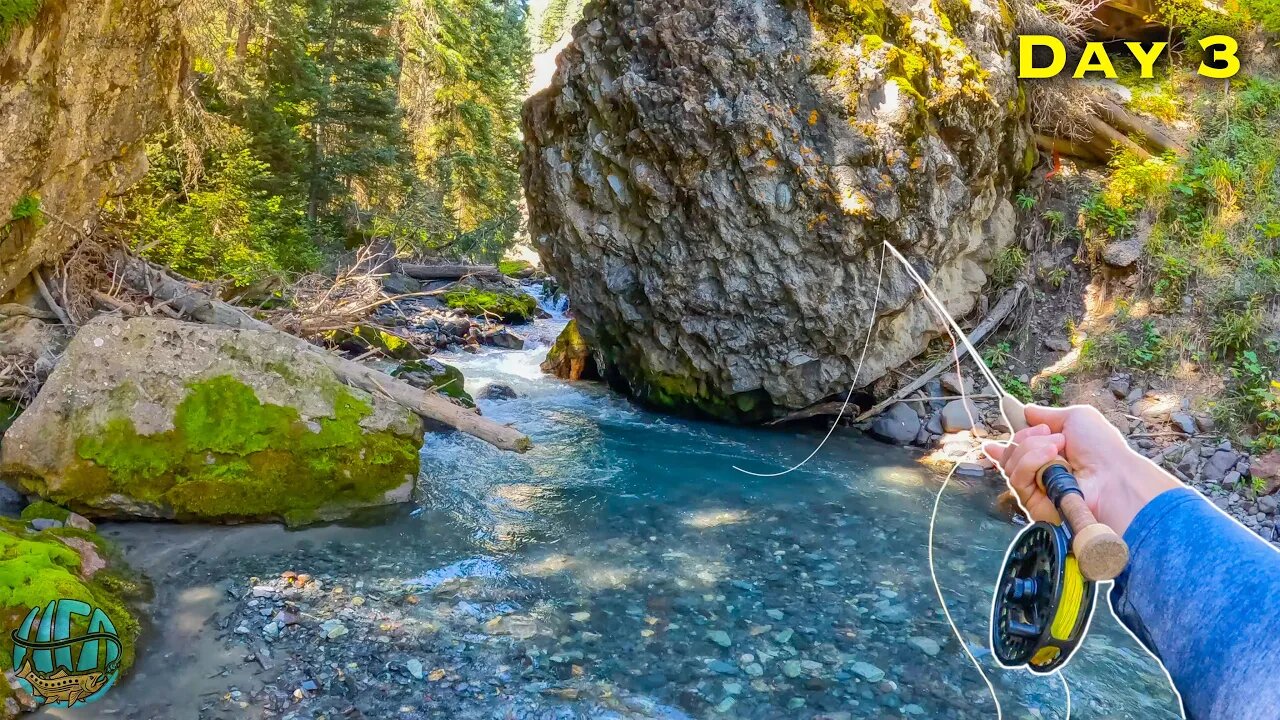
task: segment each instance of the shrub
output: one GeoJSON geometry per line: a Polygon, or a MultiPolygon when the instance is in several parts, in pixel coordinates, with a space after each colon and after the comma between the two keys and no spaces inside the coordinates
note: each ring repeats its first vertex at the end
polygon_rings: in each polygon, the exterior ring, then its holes
{"type": "Polygon", "coordinates": [[[1016,244],[1003,250],[995,259],[992,273],[994,284],[998,287],[1006,287],[1018,279],[1027,264],[1028,258],[1026,253],[1016,244]]]}

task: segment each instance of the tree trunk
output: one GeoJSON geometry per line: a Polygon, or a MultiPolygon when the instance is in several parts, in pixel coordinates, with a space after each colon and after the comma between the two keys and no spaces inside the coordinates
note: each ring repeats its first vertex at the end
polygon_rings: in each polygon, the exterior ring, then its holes
{"type": "Polygon", "coordinates": [[[1144,160],[1151,157],[1151,153],[1136,143],[1127,136],[1109,125],[1101,119],[1090,116],[1088,124],[1095,134],[1094,142],[1090,146],[1097,147],[1097,143],[1101,142],[1103,147],[1113,152],[1112,147],[1116,146],[1120,149],[1128,149],[1144,160]]]}
{"type": "Polygon", "coordinates": [[[401,269],[405,275],[418,280],[457,280],[464,277],[473,276],[488,279],[499,279],[503,277],[495,266],[474,265],[466,264],[434,264],[430,265],[412,264],[402,264],[401,269]]]}
{"type": "Polygon", "coordinates": [[[1172,152],[1181,155],[1187,151],[1183,145],[1153,124],[1110,101],[1102,100],[1098,105],[1100,113],[1110,124],[1129,134],[1131,138],[1161,153],[1172,152]]]}
{"type": "Polygon", "coordinates": [[[167,303],[194,320],[239,329],[274,333],[282,342],[317,353],[342,381],[373,394],[381,394],[421,416],[442,422],[451,427],[479,438],[503,450],[523,452],[531,447],[530,439],[514,428],[493,422],[450,402],[434,392],[426,392],[385,374],[333,354],[249,316],[239,309],[198,290],[140,259],[116,250],[112,259],[117,280],[137,291],[167,303]]]}

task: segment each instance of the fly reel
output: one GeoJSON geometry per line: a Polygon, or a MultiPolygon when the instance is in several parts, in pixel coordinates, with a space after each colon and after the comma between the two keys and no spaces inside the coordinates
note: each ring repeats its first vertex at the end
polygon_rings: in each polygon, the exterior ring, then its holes
{"type": "Polygon", "coordinates": [[[996,587],[991,624],[991,647],[1000,664],[1011,667],[1026,666],[1032,673],[1047,674],[1061,667],[1073,654],[1089,625],[1096,596],[1096,583],[1085,578],[1070,547],[1070,537],[1064,527],[1044,522],[1036,522],[1021,531],[1010,548],[996,587]]]}
{"type": "MultiPolygon", "coordinates": [[[[1123,571],[1130,557],[1127,545],[1111,528],[1097,521],[1086,502],[1068,461],[1059,455],[1036,471],[1036,483],[1056,508],[1062,524],[1036,522],[1019,532],[1010,548],[996,586],[991,618],[991,647],[998,661],[1006,667],[1025,667],[1037,674],[1050,674],[1069,660],[1088,628],[1096,597],[1096,582],[1111,580],[1123,571]]],[[[1024,405],[1008,394],[1001,401],[1002,409],[1016,431],[1027,427],[1024,405]]]]}

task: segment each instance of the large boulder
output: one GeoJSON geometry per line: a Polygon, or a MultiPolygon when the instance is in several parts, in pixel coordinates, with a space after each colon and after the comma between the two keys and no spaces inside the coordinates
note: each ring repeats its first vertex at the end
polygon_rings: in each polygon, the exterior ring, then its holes
{"type": "Polygon", "coordinates": [[[423,424],[417,416],[391,402],[343,385],[313,352],[278,342],[272,333],[224,329],[163,319],[122,319],[102,317],[82,327],[34,403],[12,424],[0,449],[0,476],[23,489],[87,515],[204,520],[281,519],[293,525],[343,517],[359,509],[409,500],[418,473],[423,424]]]}
{"type": "Polygon", "coordinates": [[[161,122],[177,97],[184,53],[177,15],[178,0],[79,0],[75,2],[45,2],[32,22],[18,25],[0,45],[0,226],[8,221],[14,208],[40,206],[59,220],[40,223],[38,215],[0,231],[0,298],[10,292],[35,266],[58,257],[92,223],[104,199],[126,189],[145,174],[146,166],[143,138],[161,122]]]}
{"type": "MultiPolygon", "coordinates": [[[[1010,55],[1013,32],[1007,6],[998,0],[959,3],[742,0],[603,0],[589,4],[549,88],[525,104],[523,166],[532,235],[547,271],[561,281],[572,299],[583,335],[605,362],[605,376],[622,389],[661,406],[734,420],[762,419],[830,397],[851,384],[872,316],[882,239],[907,254],[951,312],[960,315],[973,309],[990,259],[1013,240],[1012,182],[1027,156],[1028,137],[1010,55]]],[[[923,350],[941,329],[898,263],[888,258],[872,341],[858,384],[867,385],[923,350]]]]}

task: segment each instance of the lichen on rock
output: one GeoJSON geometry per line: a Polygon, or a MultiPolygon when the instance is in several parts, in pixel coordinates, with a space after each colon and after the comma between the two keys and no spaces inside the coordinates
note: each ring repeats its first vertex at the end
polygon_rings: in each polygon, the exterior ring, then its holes
{"type": "Polygon", "coordinates": [[[281,519],[292,525],[342,517],[362,508],[409,500],[418,471],[422,429],[421,419],[391,402],[345,386],[312,353],[276,344],[268,333],[228,330],[165,320],[100,318],[83,327],[35,402],[11,428],[0,451],[0,476],[15,477],[23,489],[88,515],[214,520],[281,519]]]}
{"type": "MultiPolygon", "coordinates": [[[[843,393],[853,380],[875,300],[882,239],[904,252],[957,316],[974,308],[990,259],[1013,240],[1012,184],[1028,141],[1010,54],[1013,29],[998,0],[963,3],[827,0],[793,3],[774,0],[607,0],[589,5],[548,89],[526,103],[523,169],[530,212],[530,232],[546,267],[572,299],[582,336],[603,362],[602,373],[612,384],[649,403],[732,420],[761,420],[843,393]]],[[[885,268],[871,344],[857,384],[865,386],[917,354],[942,330],[902,268],[890,259],[885,268]]]]}

